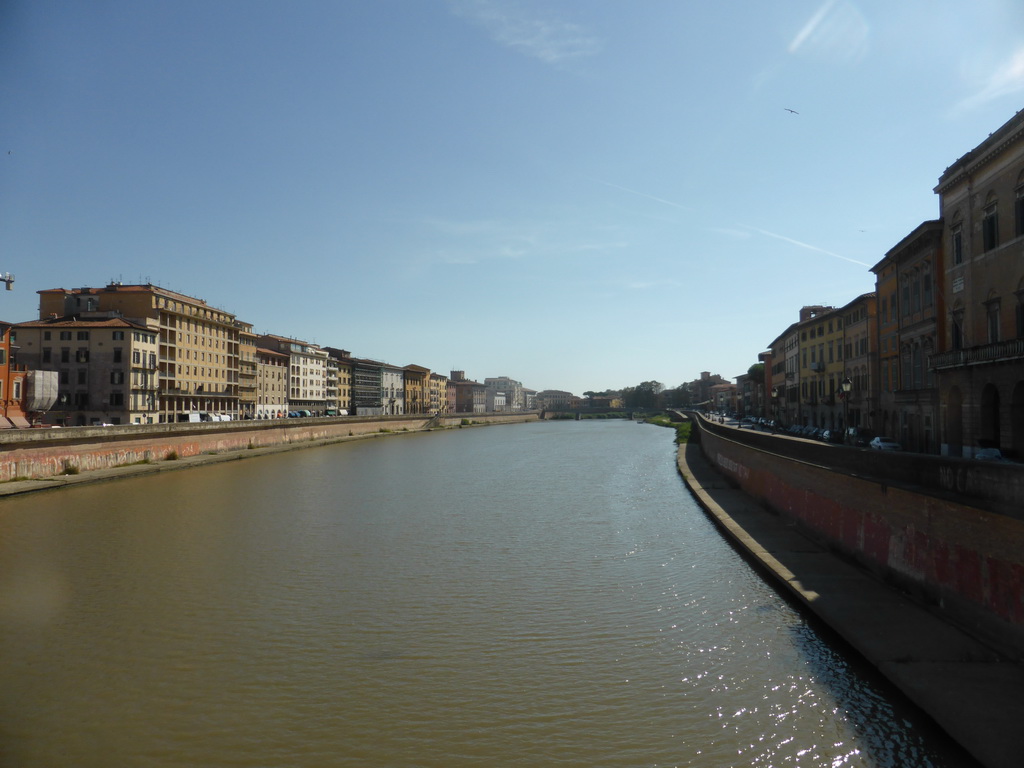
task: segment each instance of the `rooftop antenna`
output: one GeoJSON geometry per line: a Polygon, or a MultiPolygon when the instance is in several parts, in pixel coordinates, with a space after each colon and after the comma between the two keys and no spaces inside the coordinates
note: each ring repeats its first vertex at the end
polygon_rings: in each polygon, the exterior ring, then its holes
{"type": "Polygon", "coordinates": [[[11,292],[15,278],[12,274],[5,272],[0,275],[0,281],[6,282],[6,290],[11,292]]]}

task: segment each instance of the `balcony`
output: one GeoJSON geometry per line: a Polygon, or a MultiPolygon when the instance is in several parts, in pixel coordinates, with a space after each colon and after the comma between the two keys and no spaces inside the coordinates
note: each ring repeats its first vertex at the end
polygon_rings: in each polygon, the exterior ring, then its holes
{"type": "Polygon", "coordinates": [[[1024,338],[938,353],[929,357],[929,368],[934,371],[950,369],[1003,362],[1018,362],[1024,359],[1024,338]]]}

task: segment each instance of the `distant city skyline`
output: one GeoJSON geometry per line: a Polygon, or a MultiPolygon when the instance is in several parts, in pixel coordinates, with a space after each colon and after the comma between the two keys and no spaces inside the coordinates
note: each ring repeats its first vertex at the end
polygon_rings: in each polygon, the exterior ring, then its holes
{"type": "Polygon", "coordinates": [[[65,4],[43,1],[9,6],[0,25],[0,78],[6,118],[0,130],[0,271],[16,275],[13,291],[0,291],[0,319],[17,323],[38,317],[38,290],[146,282],[199,298],[267,332],[349,349],[356,355],[482,378],[508,375],[534,390],[604,391],[656,380],[671,388],[711,371],[730,379],[744,372],[805,305],[843,305],[874,286],[869,267],[939,209],[933,189],[944,169],[1017,112],[1024,87],[1024,6],[1012,0],[980,0],[964,25],[961,3],[881,0],[697,5],[655,0],[638,4],[479,0],[261,4],[224,2],[65,4]]]}

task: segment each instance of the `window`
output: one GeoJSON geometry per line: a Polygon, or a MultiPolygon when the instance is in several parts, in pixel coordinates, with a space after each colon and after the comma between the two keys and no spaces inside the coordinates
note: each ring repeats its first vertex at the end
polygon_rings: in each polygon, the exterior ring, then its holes
{"type": "Polygon", "coordinates": [[[89,350],[86,348],[79,348],[76,353],[76,361],[79,363],[87,363],[89,360],[89,350]]]}
{"type": "Polygon", "coordinates": [[[113,362],[118,363],[122,362],[122,348],[113,348],[113,362]]]}
{"type": "Polygon", "coordinates": [[[124,397],[123,393],[117,392],[111,392],[110,394],[109,405],[113,407],[114,406],[124,406],[124,397]]]}
{"type": "Polygon", "coordinates": [[[65,384],[65,385],[69,383],[69,371],[66,369],[62,369],[59,374],[60,384],[65,384]]]}
{"type": "Polygon", "coordinates": [[[70,349],[65,347],[61,349],[61,357],[60,361],[63,363],[68,363],[70,360],[70,349]]]}
{"type": "Polygon", "coordinates": [[[20,401],[21,399],[22,381],[21,377],[13,382],[12,393],[12,399],[16,401],[20,401]]]}
{"type": "Polygon", "coordinates": [[[43,340],[48,341],[52,340],[51,339],[51,332],[49,331],[44,331],[43,334],[43,340]]]}
{"type": "Polygon", "coordinates": [[[124,340],[125,336],[124,331],[113,331],[112,336],[112,340],[124,340]]]}
{"type": "Polygon", "coordinates": [[[924,307],[931,307],[933,302],[933,295],[932,278],[930,272],[925,272],[922,277],[923,289],[923,301],[924,307]]]}
{"type": "Polygon", "coordinates": [[[952,334],[951,339],[951,345],[953,350],[958,350],[963,348],[964,335],[963,322],[964,316],[962,310],[953,311],[951,329],[952,334]]]}
{"type": "Polygon", "coordinates": [[[952,258],[953,265],[959,265],[963,263],[963,248],[962,225],[958,223],[952,227],[951,234],[952,240],[951,244],[952,258]]]}
{"type": "Polygon", "coordinates": [[[51,361],[52,352],[51,348],[47,347],[42,349],[42,363],[50,363],[51,361]]]}
{"type": "Polygon", "coordinates": [[[1019,236],[1024,235],[1024,185],[1017,187],[1015,202],[1015,236],[1019,236]]]}
{"type": "Polygon", "coordinates": [[[110,384],[124,384],[124,375],[123,371],[112,371],[110,377],[110,384]]]}
{"type": "Polygon", "coordinates": [[[81,385],[85,385],[87,382],[87,373],[86,369],[77,369],[77,384],[81,385]]]}
{"type": "Polygon", "coordinates": [[[132,360],[133,364],[138,365],[141,361],[141,355],[139,350],[133,350],[132,360]]]}
{"type": "Polygon", "coordinates": [[[986,305],[986,315],[988,339],[988,343],[997,343],[1000,339],[1000,316],[1000,304],[998,300],[990,300],[986,305]]]}
{"type": "Polygon", "coordinates": [[[998,213],[996,201],[992,201],[985,206],[984,213],[984,217],[982,222],[983,248],[986,252],[993,249],[998,246],[998,213]]]}
{"type": "Polygon", "coordinates": [[[60,331],[60,340],[71,340],[72,336],[70,331],[60,331]]]}
{"type": "Polygon", "coordinates": [[[77,340],[83,341],[85,340],[89,340],[89,331],[77,331],[77,340]]]}

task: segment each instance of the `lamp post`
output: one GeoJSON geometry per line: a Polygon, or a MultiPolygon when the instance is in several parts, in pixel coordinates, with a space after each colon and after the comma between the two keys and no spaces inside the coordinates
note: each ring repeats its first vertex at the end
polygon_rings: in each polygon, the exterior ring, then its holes
{"type": "Polygon", "coordinates": [[[849,395],[853,388],[853,384],[849,377],[845,377],[841,382],[841,386],[844,404],[844,432],[848,437],[849,433],[848,413],[849,411],[849,395]]]}

